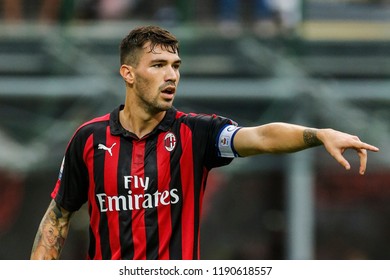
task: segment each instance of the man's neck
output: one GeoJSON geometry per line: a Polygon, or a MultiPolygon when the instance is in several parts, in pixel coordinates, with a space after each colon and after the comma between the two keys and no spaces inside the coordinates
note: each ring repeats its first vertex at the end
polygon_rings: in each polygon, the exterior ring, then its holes
{"type": "Polygon", "coordinates": [[[161,122],[165,115],[167,111],[163,111],[153,115],[147,114],[146,112],[139,110],[138,111],[136,107],[132,107],[130,111],[129,108],[125,106],[124,109],[119,112],[119,120],[123,128],[130,132],[134,134],[140,139],[154,130],[155,127],[161,122]]]}

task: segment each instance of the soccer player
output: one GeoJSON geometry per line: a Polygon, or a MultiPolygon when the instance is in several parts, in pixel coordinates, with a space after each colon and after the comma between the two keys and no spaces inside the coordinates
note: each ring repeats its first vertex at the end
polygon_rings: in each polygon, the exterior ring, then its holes
{"type": "Polygon", "coordinates": [[[59,258],[67,236],[72,214],[88,202],[89,221],[89,247],[86,259],[199,259],[200,221],[203,197],[209,171],[213,168],[229,164],[236,157],[244,157],[267,153],[289,153],[321,145],[347,170],[351,166],[342,153],[347,149],[355,149],[360,159],[360,174],[365,174],[367,159],[367,151],[379,151],[377,147],[360,141],[358,137],[331,129],[319,129],[284,123],[272,123],[251,127],[240,127],[232,120],[215,115],[184,113],[172,106],[179,82],[181,61],[178,40],[168,31],[156,26],[143,26],[132,30],[122,41],[120,47],[120,73],[125,83],[126,93],[125,102],[110,113],[82,124],[73,135],[66,149],[57,182],[51,195],[52,200],[39,226],[32,249],[31,259],[59,258]],[[45,225],[49,222],[56,235],[56,243],[44,243],[45,225]]]}

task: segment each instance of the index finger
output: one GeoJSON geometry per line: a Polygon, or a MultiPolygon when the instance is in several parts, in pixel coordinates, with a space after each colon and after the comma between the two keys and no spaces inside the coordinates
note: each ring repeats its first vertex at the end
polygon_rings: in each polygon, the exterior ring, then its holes
{"type": "Polygon", "coordinates": [[[375,152],[378,152],[379,150],[379,148],[375,146],[371,145],[367,143],[362,142],[358,142],[360,143],[354,147],[358,149],[363,149],[375,152]]]}

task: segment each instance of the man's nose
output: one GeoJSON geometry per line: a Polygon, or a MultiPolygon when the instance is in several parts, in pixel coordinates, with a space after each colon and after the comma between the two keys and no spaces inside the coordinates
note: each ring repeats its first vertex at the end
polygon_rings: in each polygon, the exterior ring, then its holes
{"type": "Polygon", "coordinates": [[[178,77],[179,73],[178,75],[178,70],[176,69],[172,66],[168,66],[166,72],[165,76],[165,80],[177,81],[178,77]]]}

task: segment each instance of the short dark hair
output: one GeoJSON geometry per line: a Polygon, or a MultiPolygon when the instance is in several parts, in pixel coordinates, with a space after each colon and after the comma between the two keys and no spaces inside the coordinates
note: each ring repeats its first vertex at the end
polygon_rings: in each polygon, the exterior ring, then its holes
{"type": "Polygon", "coordinates": [[[124,64],[137,65],[138,61],[138,55],[139,51],[144,47],[145,43],[150,42],[150,52],[153,52],[155,47],[158,45],[162,47],[170,52],[175,53],[179,53],[179,43],[176,37],[170,32],[158,26],[149,25],[151,26],[144,26],[138,27],[134,29],[121,41],[120,48],[120,61],[121,65],[124,64]]]}

